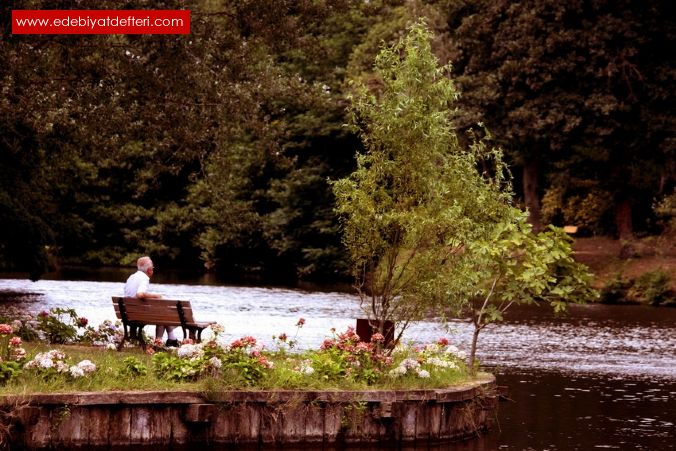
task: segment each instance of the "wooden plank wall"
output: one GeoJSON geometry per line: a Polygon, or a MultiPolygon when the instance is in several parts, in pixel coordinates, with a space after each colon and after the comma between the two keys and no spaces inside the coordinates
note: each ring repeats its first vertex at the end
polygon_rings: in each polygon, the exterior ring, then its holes
{"type": "Polygon", "coordinates": [[[426,444],[475,436],[491,427],[496,419],[498,399],[494,378],[465,387],[446,390],[355,392],[312,392],[236,391],[220,393],[217,400],[207,400],[197,393],[183,392],[119,392],[104,395],[95,393],[60,394],[0,398],[0,408],[11,411],[13,420],[9,440],[13,449],[58,449],[163,446],[208,444],[257,445],[321,444],[325,445],[386,443],[395,445],[405,443],[426,444]]]}

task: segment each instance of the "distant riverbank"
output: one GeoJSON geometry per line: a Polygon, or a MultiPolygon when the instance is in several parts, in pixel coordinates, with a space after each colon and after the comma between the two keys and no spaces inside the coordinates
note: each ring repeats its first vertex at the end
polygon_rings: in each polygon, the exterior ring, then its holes
{"type": "Polygon", "coordinates": [[[627,242],[605,237],[576,238],[573,247],[576,259],[589,267],[594,276],[593,285],[602,292],[606,303],[641,303],[676,306],[676,236],[653,236],[627,242]],[[651,299],[659,295],[659,290],[663,299],[659,302],[651,302],[651,299]]]}

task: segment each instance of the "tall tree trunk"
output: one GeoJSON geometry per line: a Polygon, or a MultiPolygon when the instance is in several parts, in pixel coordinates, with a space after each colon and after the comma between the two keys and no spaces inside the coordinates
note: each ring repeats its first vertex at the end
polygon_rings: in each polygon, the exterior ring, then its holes
{"type": "Polygon", "coordinates": [[[615,217],[617,232],[618,230],[619,239],[624,240],[631,239],[633,236],[632,216],[631,205],[628,199],[623,199],[616,204],[615,211],[615,217]]]}
{"type": "Polygon", "coordinates": [[[528,208],[529,214],[528,222],[532,225],[534,232],[539,232],[541,229],[541,216],[539,196],[538,192],[539,164],[537,158],[529,158],[526,162],[523,168],[523,174],[522,178],[525,206],[528,208]]]}

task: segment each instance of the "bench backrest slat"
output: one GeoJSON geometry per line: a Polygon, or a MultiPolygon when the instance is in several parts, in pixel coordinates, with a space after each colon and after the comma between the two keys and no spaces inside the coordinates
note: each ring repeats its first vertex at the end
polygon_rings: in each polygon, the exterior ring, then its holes
{"type": "MultiPolygon", "coordinates": [[[[180,326],[182,325],[178,309],[178,301],[174,300],[158,299],[146,299],[130,298],[112,297],[113,303],[117,318],[131,322],[145,322],[150,324],[154,323],[164,325],[180,326]]],[[[185,303],[190,301],[179,301],[185,303]]]]}

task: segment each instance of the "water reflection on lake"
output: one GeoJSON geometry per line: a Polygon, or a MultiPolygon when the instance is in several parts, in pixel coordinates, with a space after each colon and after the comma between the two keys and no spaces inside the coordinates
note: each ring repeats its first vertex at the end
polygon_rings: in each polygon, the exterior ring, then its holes
{"type": "MultiPolygon", "coordinates": [[[[511,402],[502,403],[499,416],[500,428],[482,438],[464,443],[442,445],[431,449],[480,451],[498,449],[521,450],[633,449],[650,450],[675,449],[676,353],[676,309],[624,306],[571,306],[569,315],[559,318],[544,307],[517,308],[510,312],[503,323],[487,328],[480,338],[479,358],[498,375],[498,383],[509,387],[511,402]]],[[[249,334],[272,346],[271,335],[285,332],[293,336],[297,320],[302,317],[307,320],[297,337],[302,348],[317,348],[333,327],[340,331],[353,324],[361,314],[357,299],[346,293],[274,288],[185,284],[166,279],[164,283],[154,283],[154,290],[167,297],[192,300],[198,319],[218,321],[226,327],[226,341],[249,334]]],[[[95,324],[115,317],[110,296],[121,294],[126,272],[110,275],[109,281],[85,281],[0,279],[0,315],[12,307],[36,313],[53,307],[71,307],[95,324]]],[[[431,341],[450,333],[436,321],[418,323],[409,329],[405,338],[419,342],[431,341]]],[[[462,348],[469,348],[471,329],[466,323],[451,323],[451,339],[462,348]]]]}

